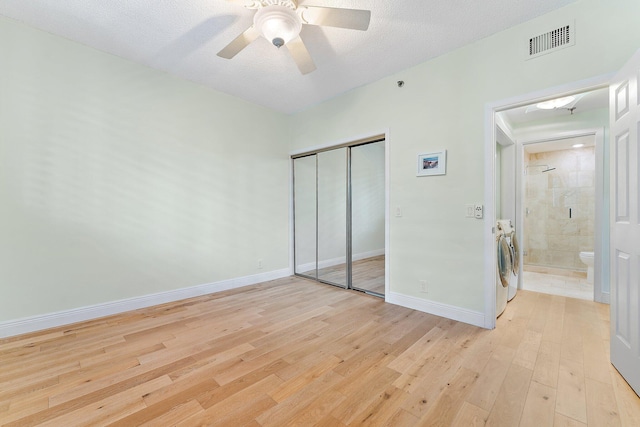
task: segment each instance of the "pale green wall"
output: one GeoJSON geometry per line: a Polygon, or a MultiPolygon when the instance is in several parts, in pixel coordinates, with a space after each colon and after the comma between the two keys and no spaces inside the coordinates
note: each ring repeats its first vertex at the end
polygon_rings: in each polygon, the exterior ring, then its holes
{"type": "Polygon", "coordinates": [[[288,264],[289,171],[287,117],[269,110],[2,18],[0,22],[0,227],[0,322],[286,268],[288,264]],[[257,259],[263,259],[263,270],[258,270],[257,259]]]}
{"type": "Polygon", "coordinates": [[[391,218],[391,291],[478,311],[483,311],[483,221],[464,218],[466,204],[482,202],[484,191],[484,110],[486,103],[615,71],[640,45],[640,3],[636,0],[584,0],[354,91],[288,118],[282,115],[132,63],[0,18],[0,261],[0,322],[284,268],[288,262],[289,152],[389,130],[391,210],[400,205],[404,216],[391,218]],[[546,31],[575,18],[578,45],[529,61],[523,60],[522,45],[526,37],[546,31]],[[416,154],[448,149],[447,175],[416,178],[416,154]],[[419,294],[418,280],[428,280],[429,294],[419,294]],[[399,78],[407,82],[401,90],[395,85],[399,78]],[[264,270],[257,270],[257,258],[263,259],[264,270]]]}
{"type": "Polygon", "coordinates": [[[485,165],[484,161],[485,107],[487,103],[617,71],[640,45],[640,26],[636,24],[640,11],[640,3],[636,0],[605,1],[585,0],[510,29],[377,82],[363,87],[295,115],[291,123],[292,151],[376,133],[388,127],[390,138],[390,201],[392,213],[398,205],[404,216],[390,218],[390,289],[394,292],[477,311],[484,311],[484,256],[483,221],[465,218],[465,204],[483,201],[485,165]],[[574,19],[576,24],[576,45],[529,61],[524,61],[523,46],[527,37],[549,31],[574,19]],[[447,148],[447,175],[416,178],[416,154],[447,148]],[[428,280],[429,294],[420,293],[418,280],[428,280]],[[396,80],[405,80],[404,88],[397,88],[396,80]]]}

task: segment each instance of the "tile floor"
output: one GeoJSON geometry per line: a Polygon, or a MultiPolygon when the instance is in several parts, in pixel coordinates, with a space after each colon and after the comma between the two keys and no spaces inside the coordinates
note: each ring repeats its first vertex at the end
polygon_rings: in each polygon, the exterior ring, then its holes
{"type": "Polygon", "coordinates": [[[594,289],[592,284],[588,284],[586,278],[551,274],[529,271],[523,271],[523,289],[536,292],[593,301],[594,295],[594,289]]]}

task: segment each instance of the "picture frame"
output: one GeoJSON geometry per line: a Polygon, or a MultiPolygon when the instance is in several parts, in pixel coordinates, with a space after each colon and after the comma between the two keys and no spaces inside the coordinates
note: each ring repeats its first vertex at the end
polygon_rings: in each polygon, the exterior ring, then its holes
{"type": "Polygon", "coordinates": [[[417,164],[417,176],[423,176],[446,175],[446,150],[439,151],[418,155],[417,164]]]}

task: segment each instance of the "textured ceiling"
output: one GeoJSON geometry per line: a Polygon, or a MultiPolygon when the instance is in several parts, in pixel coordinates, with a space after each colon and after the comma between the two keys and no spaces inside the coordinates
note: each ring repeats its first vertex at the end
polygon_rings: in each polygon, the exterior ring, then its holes
{"type": "Polygon", "coordinates": [[[252,24],[253,10],[245,9],[240,0],[0,0],[0,14],[46,31],[121,57],[158,69],[212,88],[285,113],[296,112],[355,88],[393,74],[467,44],[571,3],[576,0],[409,0],[405,1],[361,0],[300,0],[300,5],[372,10],[371,22],[367,32],[336,28],[303,26],[301,35],[318,69],[308,75],[301,75],[286,49],[277,49],[264,39],[259,38],[231,60],[220,58],[216,53],[252,24]]]}

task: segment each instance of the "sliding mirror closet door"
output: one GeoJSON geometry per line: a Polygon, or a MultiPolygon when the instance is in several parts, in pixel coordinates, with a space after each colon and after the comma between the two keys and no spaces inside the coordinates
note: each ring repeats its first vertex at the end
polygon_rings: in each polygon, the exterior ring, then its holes
{"type": "Polygon", "coordinates": [[[352,222],[351,226],[352,234],[352,288],[383,295],[385,291],[385,141],[351,147],[351,184],[352,222]]]}
{"type": "Polygon", "coordinates": [[[317,231],[318,241],[318,279],[322,281],[347,288],[347,231],[346,227],[347,209],[347,147],[333,150],[317,153],[318,215],[317,231]]]}
{"type": "Polygon", "coordinates": [[[306,157],[296,158],[293,162],[294,184],[294,217],[295,273],[317,279],[317,231],[316,227],[317,215],[317,190],[316,179],[317,173],[316,154],[306,157]]]}

